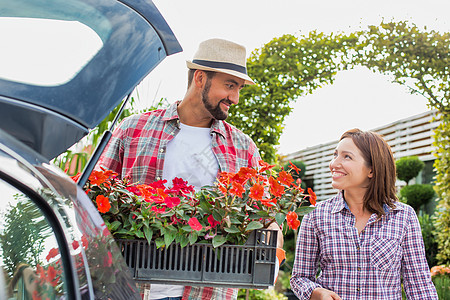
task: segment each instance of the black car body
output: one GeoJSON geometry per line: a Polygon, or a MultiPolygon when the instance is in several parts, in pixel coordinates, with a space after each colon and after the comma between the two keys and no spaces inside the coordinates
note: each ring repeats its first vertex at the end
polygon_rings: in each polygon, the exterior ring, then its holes
{"type": "Polygon", "coordinates": [[[49,162],[79,140],[104,119],[136,86],[147,74],[167,56],[182,51],[180,46],[171,30],[155,6],[148,0],[14,0],[0,3],[0,30],[5,30],[4,24],[14,24],[7,30],[14,30],[20,22],[24,22],[27,35],[16,44],[12,41],[1,41],[10,48],[0,67],[0,196],[0,263],[4,276],[0,276],[0,299],[141,299],[116,244],[91,201],[80,187],[68,176],[49,162]],[[75,47],[80,46],[80,50],[64,53],[46,44],[43,38],[33,42],[33,38],[46,28],[59,33],[49,40],[61,44],[57,36],[71,37],[71,27],[80,29],[83,34],[94,38],[96,46],[89,50],[89,42],[83,37],[75,47]],[[44,50],[30,63],[30,56],[44,50]],[[81,60],[74,56],[86,52],[81,60]],[[48,80],[44,75],[49,74],[54,76],[48,80]],[[74,60],[79,62],[74,66],[70,65],[74,60]],[[37,25],[41,21],[45,26],[37,25]]]}

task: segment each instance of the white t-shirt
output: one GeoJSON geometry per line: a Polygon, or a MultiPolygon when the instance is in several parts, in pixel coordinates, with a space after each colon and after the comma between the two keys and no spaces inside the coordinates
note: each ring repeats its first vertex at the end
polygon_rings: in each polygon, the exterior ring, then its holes
{"type": "MultiPolygon", "coordinates": [[[[219,168],[218,162],[212,150],[212,137],[210,133],[210,128],[193,127],[180,123],[181,130],[167,145],[162,177],[168,181],[166,186],[170,187],[172,184],[172,179],[176,177],[184,179],[197,190],[206,185],[212,185],[216,178],[219,168]]],[[[168,297],[178,297],[182,296],[184,290],[184,286],[178,285],[170,285],[152,284],[150,290],[150,299],[158,299],[168,297]]]]}

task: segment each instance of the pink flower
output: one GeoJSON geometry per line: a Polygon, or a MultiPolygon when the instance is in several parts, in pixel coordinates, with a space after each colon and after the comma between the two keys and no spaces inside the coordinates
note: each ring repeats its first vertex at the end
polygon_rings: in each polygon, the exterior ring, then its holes
{"type": "Polygon", "coordinates": [[[193,230],[197,231],[201,231],[203,227],[202,226],[198,220],[198,219],[194,217],[189,219],[188,223],[192,229],[193,230]]]}
{"type": "Polygon", "coordinates": [[[176,197],[172,197],[168,196],[170,197],[166,197],[164,201],[168,208],[172,208],[180,204],[181,201],[180,198],[176,197]]]}

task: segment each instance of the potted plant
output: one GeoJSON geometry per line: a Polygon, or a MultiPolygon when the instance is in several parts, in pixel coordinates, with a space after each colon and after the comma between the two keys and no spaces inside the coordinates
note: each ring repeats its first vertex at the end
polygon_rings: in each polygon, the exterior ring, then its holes
{"type": "MultiPolygon", "coordinates": [[[[289,228],[296,230],[300,224],[298,216],[303,215],[314,208],[316,197],[312,190],[308,188],[307,193],[301,188],[301,179],[294,180],[289,171],[301,172],[294,164],[289,165],[292,170],[281,170],[278,174],[271,169],[275,166],[260,161],[259,168],[242,168],[236,173],[220,172],[215,186],[207,186],[196,192],[187,182],[180,178],[175,178],[169,187],[164,179],[150,184],[132,184],[128,178],[120,179],[118,175],[108,170],[93,171],[84,189],[96,206],[113,236],[121,242],[124,255],[129,255],[129,266],[138,278],[138,273],[143,273],[142,265],[148,266],[151,260],[159,259],[160,263],[153,263],[152,268],[171,263],[166,260],[169,255],[161,252],[170,250],[172,246],[178,247],[176,265],[180,265],[180,258],[191,256],[182,248],[200,245],[201,249],[198,255],[212,257],[214,263],[219,259],[224,259],[227,254],[223,251],[229,247],[234,247],[233,251],[238,252],[241,247],[247,247],[239,259],[250,259],[243,265],[254,265],[262,256],[275,263],[276,233],[264,230],[276,221],[285,231],[289,228]],[[140,246],[133,245],[126,249],[126,240],[140,240],[140,246]],[[266,252],[257,254],[261,247],[271,248],[273,255],[266,252]],[[143,243],[150,245],[152,249],[142,248],[143,243]],[[249,249],[249,244],[257,248],[249,249]],[[146,261],[141,258],[145,253],[146,261]]],[[[147,274],[155,275],[155,269],[147,274]]],[[[190,267],[196,263],[190,262],[190,267]]],[[[203,263],[198,265],[203,269],[203,263]]],[[[202,261],[198,257],[196,262],[202,261]]]]}

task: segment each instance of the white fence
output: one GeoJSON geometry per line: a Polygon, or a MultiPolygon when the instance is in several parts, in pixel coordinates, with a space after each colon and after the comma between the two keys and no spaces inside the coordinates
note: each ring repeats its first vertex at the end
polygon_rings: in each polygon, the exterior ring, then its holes
{"type": "MultiPolygon", "coordinates": [[[[394,155],[395,159],[402,157],[414,155],[419,157],[423,162],[435,160],[434,154],[433,139],[434,130],[440,123],[437,112],[433,110],[404,119],[372,130],[382,135],[390,145],[394,155]]],[[[306,166],[306,170],[305,179],[313,182],[315,192],[319,200],[325,200],[335,195],[337,191],[331,187],[331,178],[329,168],[329,163],[331,159],[338,141],[336,140],[331,142],[307,148],[293,153],[286,156],[285,160],[300,160],[304,162],[306,166]]]]}

